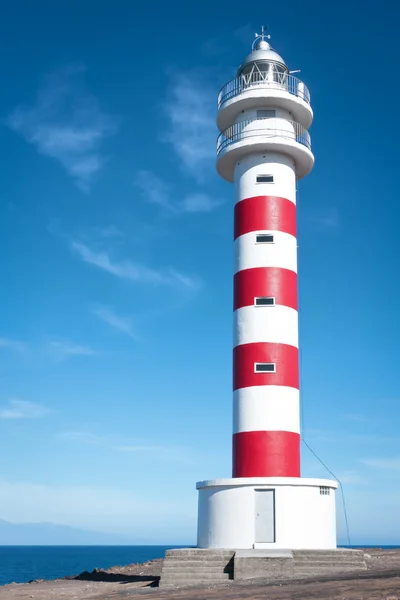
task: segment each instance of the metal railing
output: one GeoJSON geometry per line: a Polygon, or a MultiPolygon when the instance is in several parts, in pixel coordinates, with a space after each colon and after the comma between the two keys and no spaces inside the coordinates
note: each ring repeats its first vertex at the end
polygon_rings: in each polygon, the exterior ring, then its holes
{"type": "Polygon", "coordinates": [[[265,74],[258,72],[254,72],[248,75],[242,75],[226,83],[221,89],[218,96],[218,110],[223,103],[245,91],[254,88],[259,88],[282,89],[302,99],[309,104],[310,102],[310,94],[308,88],[302,81],[295,77],[286,73],[272,72],[265,74]]]}
{"type": "Polygon", "coordinates": [[[279,137],[292,140],[306,147],[311,151],[311,141],[309,132],[303,126],[296,122],[283,119],[269,118],[261,118],[257,119],[245,120],[237,123],[223,131],[217,138],[217,155],[219,155],[227,146],[251,137],[279,137]],[[263,127],[252,127],[258,123],[263,124],[263,127]],[[271,121],[271,127],[266,126],[266,121],[271,121]],[[278,125],[280,120],[283,126],[278,125]]]}

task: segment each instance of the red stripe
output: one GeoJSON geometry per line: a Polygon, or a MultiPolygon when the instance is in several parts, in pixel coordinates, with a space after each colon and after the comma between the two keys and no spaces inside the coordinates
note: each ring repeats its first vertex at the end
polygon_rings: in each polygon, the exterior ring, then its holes
{"type": "Polygon", "coordinates": [[[254,231],[273,230],[288,233],[296,237],[296,207],[294,203],[284,198],[272,196],[256,196],[239,201],[234,208],[234,237],[235,239],[241,235],[254,231]]]}
{"type": "Polygon", "coordinates": [[[297,291],[297,274],[290,270],[277,267],[256,267],[258,268],[245,269],[238,272],[234,275],[234,310],[246,306],[250,306],[254,304],[254,297],[269,296],[275,297],[275,304],[286,306],[298,310],[297,291]]]}
{"type": "Polygon", "coordinates": [[[233,477],[300,477],[300,435],[296,433],[283,431],[254,431],[233,434],[233,477]]]}
{"type": "Polygon", "coordinates": [[[237,345],[233,350],[233,390],[241,388],[264,385],[278,385],[299,388],[298,362],[298,349],[292,345],[264,342],[258,342],[254,343],[237,345]],[[262,362],[276,363],[276,373],[254,373],[254,363],[264,363],[262,362]]]}

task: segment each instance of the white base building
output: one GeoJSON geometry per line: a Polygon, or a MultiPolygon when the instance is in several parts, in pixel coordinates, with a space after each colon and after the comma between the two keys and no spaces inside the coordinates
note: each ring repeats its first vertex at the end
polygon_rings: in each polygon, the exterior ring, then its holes
{"type": "Polygon", "coordinates": [[[199,492],[198,527],[198,537],[197,544],[199,548],[266,549],[336,549],[336,522],[335,499],[336,482],[323,479],[291,478],[232,478],[199,482],[196,486],[199,492]]]}

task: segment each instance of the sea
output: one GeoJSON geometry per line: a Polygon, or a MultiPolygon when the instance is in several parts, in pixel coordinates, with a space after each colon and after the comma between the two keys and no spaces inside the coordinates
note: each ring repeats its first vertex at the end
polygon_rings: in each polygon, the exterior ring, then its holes
{"type": "Polygon", "coordinates": [[[141,563],[152,559],[163,558],[167,549],[178,548],[183,546],[163,546],[140,545],[136,546],[0,546],[0,586],[13,582],[22,583],[37,579],[51,579],[62,578],[66,576],[77,575],[84,571],[91,571],[95,568],[100,569],[105,569],[118,565],[122,566],[132,563],[141,563]]]}
{"type": "MultiPolygon", "coordinates": [[[[0,586],[13,582],[22,583],[37,579],[53,579],[76,575],[84,571],[91,571],[95,568],[100,569],[106,569],[118,565],[126,565],[132,563],[141,563],[152,559],[163,558],[167,549],[178,548],[183,546],[163,546],[140,545],[136,546],[0,546],[0,586]]],[[[398,549],[400,546],[364,545],[362,547],[398,549]]],[[[356,548],[360,546],[342,546],[356,548]]]]}

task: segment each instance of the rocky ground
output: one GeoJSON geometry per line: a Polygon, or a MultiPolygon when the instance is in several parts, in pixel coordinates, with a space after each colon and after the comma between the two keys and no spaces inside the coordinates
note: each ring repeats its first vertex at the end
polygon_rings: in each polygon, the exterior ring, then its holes
{"type": "Polygon", "coordinates": [[[273,585],[261,580],[250,583],[231,582],[224,584],[172,590],[164,590],[157,587],[162,565],[162,559],[151,561],[140,565],[134,564],[122,567],[114,567],[106,571],[85,572],[78,576],[54,581],[37,581],[26,584],[12,584],[0,587],[0,600],[19,600],[31,598],[37,600],[117,600],[133,596],[146,596],[146,600],[227,600],[374,600],[400,600],[400,550],[367,549],[367,558],[369,570],[362,573],[298,581],[291,581],[287,584],[273,585]]]}

